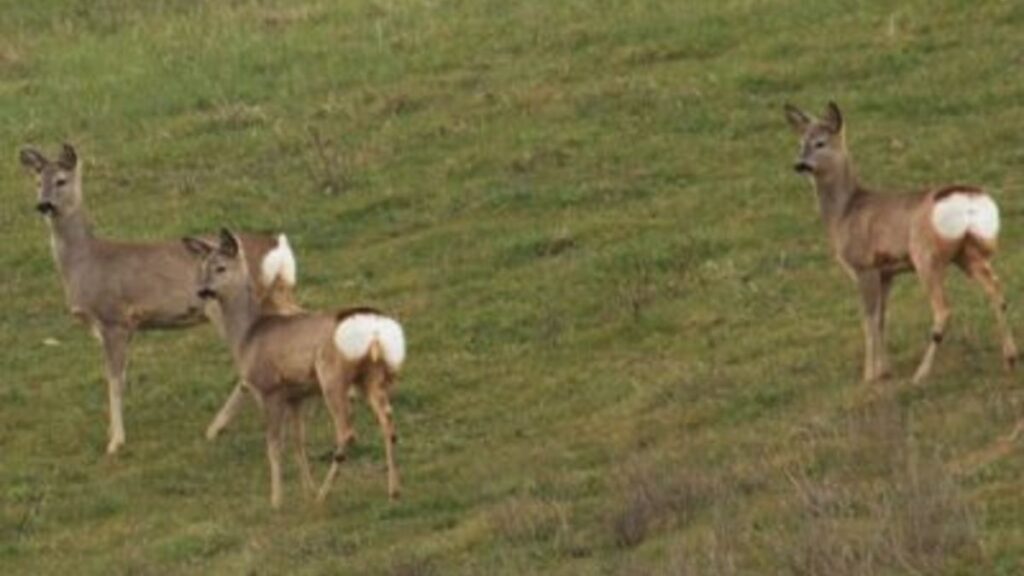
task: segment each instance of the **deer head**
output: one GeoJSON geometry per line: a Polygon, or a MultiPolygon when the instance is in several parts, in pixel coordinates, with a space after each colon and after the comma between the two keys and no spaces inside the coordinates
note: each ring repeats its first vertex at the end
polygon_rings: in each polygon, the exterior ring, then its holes
{"type": "Polygon", "coordinates": [[[222,299],[230,296],[247,287],[249,282],[249,275],[240,241],[232,232],[225,228],[220,231],[219,243],[215,245],[196,238],[186,238],[182,241],[188,249],[202,258],[199,279],[198,297],[205,299],[222,299]]]}
{"type": "Polygon", "coordinates": [[[845,126],[841,112],[835,102],[829,102],[821,119],[817,119],[790,104],[786,104],[785,109],[786,118],[793,129],[800,137],[800,151],[793,167],[799,173],[812,176],[832,173],[845,164],[848,156],[845,140],[845,126]]]}
{"type": "Polygon", "coordinates": [[[65,143],[56,161],[51,161],[35,148],[29,147],[22,149],[20,153],[21,164],[36,173],[38,186],[36,209],[42,214],[53,218],[76,211],[82,205],[81,171],[77,153],[72,145],[65,143]]]}

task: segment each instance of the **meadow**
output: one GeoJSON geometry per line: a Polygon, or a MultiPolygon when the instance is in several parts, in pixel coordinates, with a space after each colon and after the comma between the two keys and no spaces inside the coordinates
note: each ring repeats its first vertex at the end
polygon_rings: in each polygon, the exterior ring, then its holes
{"type": "MultiPolygon", "coordinates": [[[[781,113],[786,101],[817,112],[833,97],[846,113],[851,151],[867,184],[894,190],[959,181],[987,185],[1003,210],[1002,252],[997,259],[1018,338],[1024,338],[1024,228],[1024,4],[1015,1],[585,0],[236,0],[225,2],[114,0],[0,0],[0,236],[3,374],[0,380],[0,574],[740,575],[1017,574],[1024,570],[1024,455],[1016,446],[982,459],[1024,414],[1021,374],[1003,372],[993,318],[982,293],[956,273],[948,280],[954,317],[931,379],[918,386],[908,381],[929,337],[930,313],[916,279],[903,277],[892,295],[889,340],[896,378],[873,386],[859,382],[863,342],[855,289],[831,258],[811,188],[790,169],[798,146],[781,113]],[[116,238],[161,239],[230,228],[287,232],[298,257],[300,301],[313,309],[370,303],[396,313],[406,327],[410,350],[395,406],[404,494],[397,504],[386,500],[383,448],[368,409],[355,412],[359,442],[325,506],[303,496],[290,453],[286,455],[285,509],[271,511],[261,417],[251,403],[221,438],[209,443],[201,435],[234,381],[230,357],[212,327],[139,335],[134,342],[125,410],[128,445],[116,458],[106,458],[106,395],[98,344],[68,315],[30,176],[16,162],[19,147],[32,143],[52,152],[67,139],[84,159],[84,194],[98,234],[116,238]]],[[[311,453],[322,456],[332,448],[329,419],[320,405],[309,417],[311,453]]]]}

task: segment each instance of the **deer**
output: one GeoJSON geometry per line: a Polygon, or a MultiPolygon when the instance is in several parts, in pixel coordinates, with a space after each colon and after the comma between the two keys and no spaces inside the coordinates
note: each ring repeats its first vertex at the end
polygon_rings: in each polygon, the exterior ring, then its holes
{"type": "MultiPolygon", "coordinates": [[[[178,240],[144,243],[103,239],[95,234],[85,206],[82,183],[83,167],[74,146],[64,143],[56,160],[51,160],[34,147],[25,147],[20,152],[20,163],[35,174],[37,182],[36,209],[49,223],[52,253],[71,315],[89,327],[102,346],[108,393],[109,436],[106,453],[114,456],[126,442],[123,415],[123,393],[126,382],[129,347],[137,331],[180,328],[197,325],[209,320],[219,325],[219,311],[195,294],[197,257],[178,240]]],[[[250,279],[263,308],[290,314],[300,309],[294,298],[295,260],[286,237],[247,234],[240,237],[252,256],[255,273],[250,279]]],[[[224,428],[238,407],[239,399],[234,392],[210,427],[224,428]]]]}
{"type": "Polygon", "coordinates": [[[282,502],[281,460],[286,427],[293,430],[298,464],[304,488],[310,493],[316,490],[316,501],[324,501],[355,437],[350,420],[350,399],[354,391],[364,397],[377,420],[384,438],[389,499],[396,500],[400,495],[399,477],[395,459],[397,436],[391,403],[397,384],[397,375],[405,360],[406,346],[403,328],[397,321],[374,308],[357,306],[336,312],[306,311],[283,315],[262,310],[251,282],[244,242],[230,230],[222,229],[217,245],[197,238],[189,240],[186,245],[201,257],[197,296],[217,302],[223,314],[224,332],[240,380],[258,399],[265,416],[265,436],[271,483],[271,507],[277,510],[282,502]],[[303,408],[306,399],[319,394],[323,398],[334,426],[335,446],[328,471],[318,491],[314,483],[305,447],[303,408]]]}
{"type": "Polygon", "coordinates": [[[830,100],[820,120],[790,104],[784,106],[785,117],[800,139],[800,150],[792,169],[809,179],[817,195],[820,214],[826,228],[831,251],[844,271],[856,282],[860,295],[865,346],[863,379],[870,383],[891,376],[885,345],[887,301],[894,277],[903,273],[915,272],[929,300],[932,316],[930,339],[911,381],[917,385],[928,377],[951,316],[944,285],[947,270],[953,263],[982,288],[993,310],[1001,337],[1002,358],[1007,369],[1014,369],[1019,354],[1006,317],[1007,304],[1000,281],[991,262],[996,252],[1000,223],[998,206],[990,194],[978,186],[955,184],[935,186],[898,194],[874,192],[860,183],[847,144],[844,118],[837,104],[830,100]]]}

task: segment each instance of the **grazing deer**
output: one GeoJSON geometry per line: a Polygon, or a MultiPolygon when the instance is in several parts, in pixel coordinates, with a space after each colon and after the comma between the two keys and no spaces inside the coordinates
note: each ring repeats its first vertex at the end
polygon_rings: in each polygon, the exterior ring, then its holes
{"type": "Polygon", "coordinates": [[[266,417],[266,438],[271,477],[271,504],[275,509],[281,504],[281,457],[286,422],[294,429],[298,463],[304,485],[310,492],[315,488],[305,448],[305,433],[302,412],[303,400],[319,392],[323,396],[334,424],[336,446],[332,462],[316,498],[321,501],[326,497],[354,435],[350,421],[349,393],[354,387],[362,393],[376,417],[384,437],[387,463],[389,496],[393,499],[399,495],[399,480],[394,453],[397,440],[390,399],[395,387],[397,374],[405,358],[405,342],[402,328],[396,321],[371,308],[355,308],[336,313],[304,312],[287,315],[269,314],[261,310],[251,285],[243,243],[229,231],[223,229],[218,246],[193,239],[187,245],[203,256],[197,295],[218,302],[224,318],[224,333],[241,380],[258,396],[266,417]]]}
{"type": "MultiPolygon", "coordinates": [[[[134,243],[106,240],[95,236],[84,205],[81,163],[72,145],[64,144],[58,159],[52,162],[34,148],[24,148],[20,154],[20,162],[37,174],[38,185],[37,210],[49,220],[52,251],[71,313],[90,327],[103,346],[109,402],[109,441],[106,452],[113,455],[126,442],[121,408],[129,346],[135,331],[192,326],[212,317],[218,323],[218,311],[196,296],[197,259],[179,240],[156,243],[134,243]]],[[[266,309],[286,312],[297,310],[292,291],[295,281],[294,258],[283,234],[277,238],[247,234],[242,239],[253,259],[254,269],[261,271],[250,279],[266,309]]],[[[231,398],[221,413],[230,412],[231,398]]]]}
{"type": "Polygon", "coordinates": [[[981,285],[993,307],[1002,339],[1002,353],[1007,369],[1015,365],[1018,352],[1006,318],[1006,304],[1000,284],[990,262],[996,251],[999,226],[999,212],[994,200],[980,188],[963,185],[949,185],[903,195],[880,194],[864,188],[858,180],[846,142],[843,117],[836,103],[830,101],[822,118],[816,119],[792,105],[785,105],[785,117],[801,139],[801,149],[793,169],[808,176],[815,188],[833,252],[844,270],[857,282],[861,296],[866,344],[864,380],[871,381],[887,376],[889,369],[884,343],[887,299],[894,275],[910,271],[916,272],[930,300],[933,316],[930,342],[913,378],[915,383],[923,380],[930,372],[937,349],[944,336],[950,314],[943,283],[947,267],[953,262],[981,285]]]}

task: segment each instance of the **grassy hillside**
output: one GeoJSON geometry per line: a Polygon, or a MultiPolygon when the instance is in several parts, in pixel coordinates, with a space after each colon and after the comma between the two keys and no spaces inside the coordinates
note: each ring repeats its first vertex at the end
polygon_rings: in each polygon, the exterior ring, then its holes
{"type": "MultiPolygon", "coordinates": [[[[980,292],[958,275],[949,281],[955,317],[931,381],[916,387],[907,382],[927,340],[930,313],[915,280],[906,277],[893,293],[890,345],[898,378],[871,388],[858,382],[863,347],[854,289],[829,256],[811,192],[789,168],[797,146],[780,113],[785,100],[816,110],[835,97],[847,113],[850,145],[866,182],[896,187],[965,180],[989,185],[1003,208],[1004,249],[998,263],[1012,303],[1024,302],[1024,144],[1024,7],[1017,1],[882,2],[365,0],[0,2],[0,201],[4,374],[0,381],[0,572],[7,574],[835,574],[1017,574],[1024,568],[1024,460],[1019,449],[967,468],[1022,416],[1021,376],[1003,374],[993,320],[980,292]],[[34,190],[15,158],[25,142],[54,149],[67,138],[84,157],[86,198],[99,233],[124,238],[169,238],[227,226],[287,231],[299,257],[301,298],[310,307],[372,303],[396,312],[407,328],[411,351],[396,405],[405,498],[387,503],[380,437],[365,408],[358,411],[359,446],[325,507],[304,499],[290,455],[286,461],[286,510],[272,514],[260,416],[252,407],[214,444],[201,433],[232,385],[231,361],[211,328],[140,335],[134,345],[126,407],[127,448],[117,459],[104,458],[106,397],[98,346],[67,313],[49,251],[46,226],[32,209],[34,190]]],[[[329,420],[320,406],[310,414],[314,454],[330,449],[329,420]]]]}

